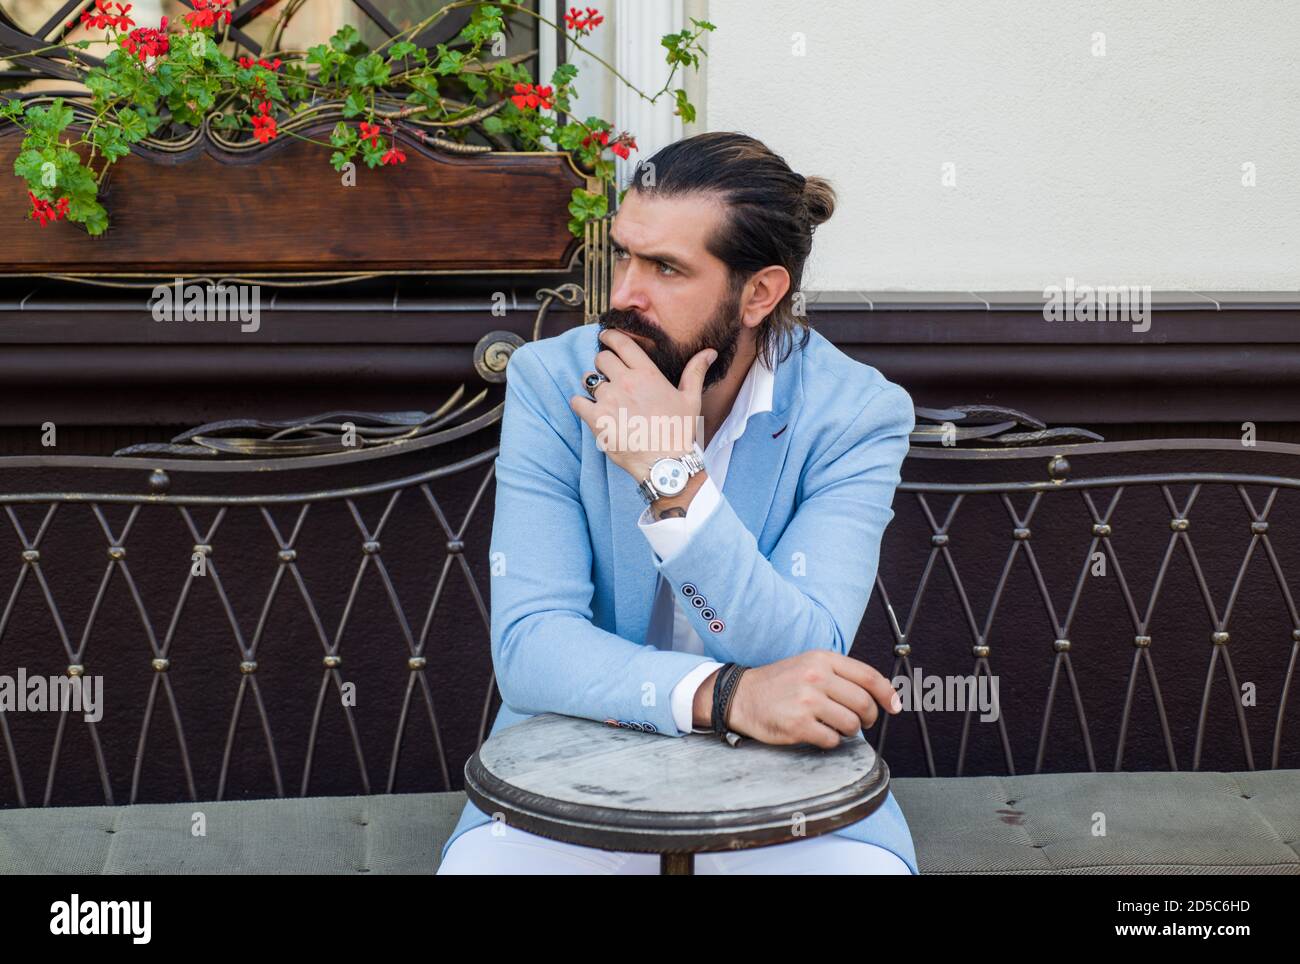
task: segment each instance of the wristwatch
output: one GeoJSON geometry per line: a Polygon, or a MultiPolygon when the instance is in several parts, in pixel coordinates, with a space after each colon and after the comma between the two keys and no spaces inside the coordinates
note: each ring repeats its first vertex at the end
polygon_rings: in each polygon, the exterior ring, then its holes
{"type": "Polygon", "coordinates": [[[647,504],[651,504],[661,498],[675,496],[684,490],[690,477],[705,469],[702,450],[696,442],[691,451],[677,458],[662,458],[653,463],[649,477],[638,482],[638,490],[647,504]]]}

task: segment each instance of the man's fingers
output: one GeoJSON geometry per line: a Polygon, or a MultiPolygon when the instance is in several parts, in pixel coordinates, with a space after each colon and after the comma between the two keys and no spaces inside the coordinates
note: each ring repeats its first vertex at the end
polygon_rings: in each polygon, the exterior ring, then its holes
{"type": "Polygon", "coordinates": [[[698,353],[687,363],[677,387],[681,391],[697,395],[702,394],[703,382],[710,366],[717,357],[717,351],[713,349],[705,349],[698,353]]]}
{"type": "Polygon", "coordinates": [[[617,353],[621,360],[629,367],[636,367],[649,366],[657,368],[641,346],[627,333],[614,329],[603,329],[598,336],[599,341],[607,348],[617,353]]]}
{"type": "Polygon", "coordinates": [[[817,707],[814,712],[817,719],[840,734],[847,736],[852,736],[863,728],[861,720],[856,712],[827,696],[817,707]]]}
{"type": "Polygon", "coordinates": [[[836,654],[838,658],[833,660],[832,665],[835,674],[855,683],[870,693],[879,704],[894,712],[893,701],[897,694],[891,682],[871,666],[855,658],[836,654]]]}
{"type": "Polygon", "coordinates": [[[596,404],[594,400],[585,394],[570,396],[569,403],[571,410],[586,424],[594,430],[593,422],[596,404]]]}
{"type": "Polygon", "coordinates": [[[863,731],[871,728],[879,717],[879,709],[876,699],[871,692],[854,682],[834,674],[826,687],[827,696],[856,714],[863,731]]]}
{"type": "Polygon", "coordinates": [[[620,375],[628,370],[628,366],[624,362],[614,351],[607,349],[596,353],[594,364],[596,369],[607,376],[612,381],[617,379],[620,375]]]}

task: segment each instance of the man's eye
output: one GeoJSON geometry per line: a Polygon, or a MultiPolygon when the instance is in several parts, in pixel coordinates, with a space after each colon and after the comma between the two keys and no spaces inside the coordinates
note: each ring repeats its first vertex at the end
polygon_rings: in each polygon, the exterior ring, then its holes
{"type": "Polygon", "coordinates": [[[612,250],[613,256],[615,260],[623,260],[627,256],[627,252],[622,249],[614,248],[612,250]]]}
{"type": "Polygon", "coordinates": [[[670,265],[661,261],[656,263],[659,268],[666,269],[666,274],[670,275],[675,273],[675,269],[670,265]]]}

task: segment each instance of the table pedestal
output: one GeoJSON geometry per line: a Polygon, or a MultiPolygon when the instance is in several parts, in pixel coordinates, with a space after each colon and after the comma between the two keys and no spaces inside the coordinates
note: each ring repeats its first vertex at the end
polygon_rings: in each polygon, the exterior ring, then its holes
{"type": "Polygon", "coordinates": [[[694,875],[694,855],[689,853],[683,854],[660,854],[660,875],[694,875]]]}

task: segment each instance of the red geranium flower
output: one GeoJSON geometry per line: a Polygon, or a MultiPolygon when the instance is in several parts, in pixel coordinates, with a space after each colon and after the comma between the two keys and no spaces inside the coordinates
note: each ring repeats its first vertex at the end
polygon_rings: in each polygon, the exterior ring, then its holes
{"type": "Polygon", "coordinates": [[[360,122],[361,138],[362,141],[370,141],[371,147],[377,147],[381,129],[379,125],[365,122],[360,122]]]}
{"type": "Polygon", "coordinates": [[[630,150],[638,150],[637,146],[633,137],[626,132],[622,132],[619,136],[610,146],[611,150],[619,157],[626,160],[629,156],[630,150]]]}
{"type": "Polygon", "coordinates": [[[122,47],[130,53],[137,55],[139,61],[144,62],[147,57],[157,57],[169,52],[169,39],[166,33],[167,18],[163,16],[159,28],[138,28],[132,31],[122,41],[122,47]]]}
{"type": "Polygon", "coordinates": [[[513,86],[515,91],[510,100],[520,109],[543,107],[548,109],[552,107],[551,97],[553,92],[552,87],[517,83],[513,86]]]}
{"type": "Polygon", "coordinates": [[[278,135],[278,131],[275,118],[270,114],[271,105],[269,101],[262,101],[257,106],[259,113],[251,118],[254,130],[254,135],[259,142],[266,143],[278,135]]]}
{"type": "Polygon", "coordinates": [[[240,56],[237,61],[242,68],[249,69],[256,65],[274,71],[278,70],[282,63],[281,59],[277,58],[273,61],[268,61],[262,58],[254,58],[250,56],[240,56]]]}
{"type": "Polygon", "coordinates": [[[566,26],[580,35],[590,33],[593,28],[603,22],[603,18],[596,8],[586,7],[585,16],[575,7],[571,7],[565,15],[566,26]]]}
{"type": "Polygon", "coordinates": [[[382,156],[382,163],[386,165],[388,164],[403,163],[406,161],[406,155],[394,145],[382,156]]]}
{"type": "Polygon", "coordinates": [[[81,23],[88,27],[99,29],[109,27],[119,30],[128,30],[136,25],[127,14],[133,4],[114,3],[110,4],[109,0],[95,0],[95,14],[89,10],[83,11],[80,17],[81,23]],[[116,6],[117,14],[112,13],[111,6],[116,6]]]}
{"type": "Polygon", "coordinates": [[[62,197],[54,204],[39,198],[29,190],[29,197],[33,205],[33,209],[29,214],[29,218],[36,219],[43,227],[47,222],[63,219],[67,215],[70,202],[69,197],[62,197]]]}
{"type": "Polygon", "coordinates": [[[226,8],[232,0],[193,0],[194,9],[185,14],[185,21],[194,29],[202,29],[216,25],[224,20],[228,25],[231,21],[231,12],[226,8]]]}

